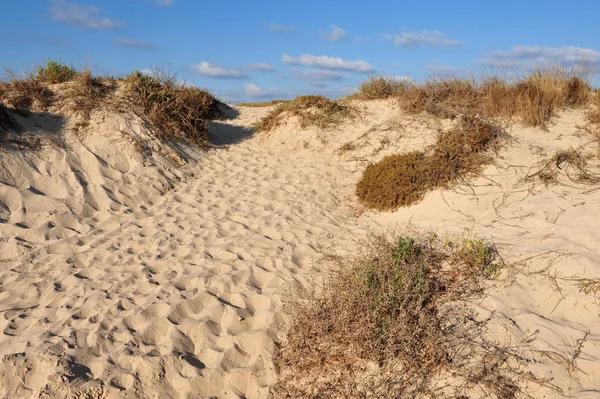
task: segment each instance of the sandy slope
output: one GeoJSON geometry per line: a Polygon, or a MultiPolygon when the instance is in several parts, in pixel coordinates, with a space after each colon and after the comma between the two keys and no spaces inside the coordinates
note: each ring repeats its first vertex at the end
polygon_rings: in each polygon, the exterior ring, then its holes
{"type": "Polygon", "coordinates": [[[500,281],[476,304],[482,318],[491,317],[489,335],[498,341],[518,343],[528,371],[548,380],[545,387],[533,382],[526,387],[533,397],[598,397],[600,388],[600,312],[595,297],[581,292],[574,278],[599,278],[598,206],[600,191],[585,192],[591,187],[544,187],[518,184],[544,151],[551,157],[555,149],[584,144],[588,138],[573,136],[582,118],[581,112],[568,112],[550,132],[515,127],[511,133],[515,139],[472,188],[430,193],[422,203],[391,213],[360,212],[353,196],[353,187],[366,163],[395,152],[419,148],[432,143],[441,122],[403,117],[388,102],[361,103],[362,118],[333,131],[301,130],[293,119],[267,136],[252,136],[248,126],[269,110],[246,108],[232,119],[212,123],[211,131],[219,147],[204,153],[168,153],[150,160],[137,156],[130,135],[146,135],[139,120],[97,116],[81,146],[74,138],[69,151],[48,147],[41,156],[1,153],[0,220],[0,335],[0,397],[121,397],[176,398],[199,397],[265,397],[276,377],[271,358],[276,340],[288,318],[285,303],[301,289],[313,289],[322,274],[316,261],[326,247],[350,252],[354,240],[370,229],[402,228],[409,222],[419,228],[457,235],[472,227],[481,237],[496,240],[509,261],[521,261],[521,271],[500,281]],[[194,160],[181,170],[167,161],[180,156],[194,160]],[[576,344],[589,331],[586,341],[576,344]],[[573,366],[568,362],[577,353],[573,366]]]}

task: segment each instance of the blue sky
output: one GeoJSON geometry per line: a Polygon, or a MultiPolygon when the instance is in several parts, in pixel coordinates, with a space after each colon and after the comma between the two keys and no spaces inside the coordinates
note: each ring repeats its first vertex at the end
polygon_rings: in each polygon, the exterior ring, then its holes
{"type": "Polygon", "coordinates": [[[600,1],[529,0],[496,2],[479,0],[454,1],[440,0],[357,1],[353,0],[252,1],[152,0],[6,0],[3,6],[3,20],[0,26],[0,65],[19,71],[29,70],[46,58],[59,58],[78,67],[90,67],[98,74],[124,75],[134,70],[148,70],[155,66],[169,66],[189,83],[209,90],[229,102],[266,100],[291,97],[302,94],[321,94],[336,98],[347,93],[370,74],[377,73],[422,79],[431,75],[462,74],[506,67],[530,68],[556,63],[572,64],[576,60],[584,59],[594,68],[600,67],[600,1]]]}

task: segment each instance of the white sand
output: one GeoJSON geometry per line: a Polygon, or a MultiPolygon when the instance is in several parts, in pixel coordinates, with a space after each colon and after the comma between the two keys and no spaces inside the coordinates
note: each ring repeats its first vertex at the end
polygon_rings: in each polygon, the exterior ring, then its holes
{"type": "MultiPolygon", "coordinates": [[[[286,302],[303,289],[313,289],[322,274],[316,261],[325,248],[351,252],[354,240],[369,230],[404,226],[409,222],[418,228],[456,235],[471,227],[480,237],[494,240],[510,262],[528,259],[520,273],[496,283],[483,299],[474,303],[482,317],[491,317],[489,336],[502,342],[531,340],[518,349],[529,362],[526,370],[549,380],[547,388],[534,383],[524,386],[532,397],[598,397],[600,388],[600,309],[594,296],[581,292],[574,278],[600,278],[598,227],[600,190],[585,193],[587,186],[536,188],[516,184],[538,160],[539,146],[551,157],[555,149],[583,145],[590,138],[572,136],[583,119],[582,112],[568,112],[549,132],[515,127],[511,133],[518,141],[509,144],[496,165],[488,167],[471,192],[467,189],[429,193],[422,203],[391,213],[361,212],[352,193],[364,165],[391,153],[421,148],[434,141],[439,122],[403,117],[387,102],[367,102],[362,119],[332,131],[301,130],[293,119],[267,136],[251,136],[247,127],[269,109],[243,108],[233,119],[211,123],[211,133],[225,145],[207,152],[178,153],[155,145],[155,157],[143,158],[136,151],[132,139],[148,136],[138,118],[97,113],[81,144],[71,136],[69,151],[48,146],[40,155],[0,152],[0,330],[0,397],[103,397],[112,398],[265,397],[276,378],[272,360],[275,342],[289,318],[286,302]],[[567,361],[585,332],[590,331],[571,368],[567,361]],[[355,145],[350,151],[337,151],[349,141],[355,145]],[[178,167],[187,157],[189,165],[178,167]]],[[[57,120],[37,121],[58,130],[57,120]]]]}

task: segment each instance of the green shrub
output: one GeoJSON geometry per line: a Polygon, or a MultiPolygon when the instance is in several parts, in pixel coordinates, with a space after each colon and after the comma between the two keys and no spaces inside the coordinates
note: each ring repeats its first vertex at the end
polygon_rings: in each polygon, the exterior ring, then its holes
{"type": "Polygon", "coordinates": [[[73,79],[77,76],[77,70],[71,65],[66,65],[60,60],[56,61],[52,60],[47,60],[45,65],[37,68],[32,77],[36,80],[43,83],[49,83],[51,84],[67,82],[73,79]]]}

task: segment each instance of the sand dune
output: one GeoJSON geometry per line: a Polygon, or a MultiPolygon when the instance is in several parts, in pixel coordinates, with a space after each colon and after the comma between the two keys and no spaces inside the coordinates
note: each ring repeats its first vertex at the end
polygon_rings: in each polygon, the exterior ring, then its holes
{"type": "Polygon", "coordinates": [[[463,234],[465,227],[497,242],[510,262],[522,262],[522,271],[497,283],[476,306],[482,318],[491,317],[489,336],[500,341],[527,343],[521,349],[529,370],[548,380],[545,384],[531,382],[525,389],[533,397],[597,397],[600,387],[598,307],[594,296],[581,292],[576,278],[600,278],[598,223],[599,192],[580,185],[548,187],[519,183],[540,158],[561,148],[584,145],[589,138],[575,134],[583,117],[579,111],[566,112],[549,132],[514,126],[510,133],[515,138],[472,186],[430,193],[422,203],[390,213],[365,212],[357,206],[352,190],[365,164],[395,152],[421,148],[435,141],[436,130],[449,122],[403,117],[388,101],[361,102],[362,120],[326,132],[300,128],[293,118],[266,136],[251,136],[250,125],[269,110],[243,107],[235,118],[212,122],[211,133],[219,146],[206,152],[161,148],[157,142],[153,157],[142,157],[135,147],[135,136],[145,135],[142,123],[134,118],[97,113],[82,140],[67,135],[68,149],[48,145],[39,153],[0,152],[0,330],[0,397],[114,397],[185,398],[189,397],[264,398],[277,377],[271,357],[290,317],[286,304],[301,291],[314,289],[322,273],[317,261],[327,247],[342,252],[352,251],[354,239],[370,231],[411,225],[440,233],[463,234]]]}

